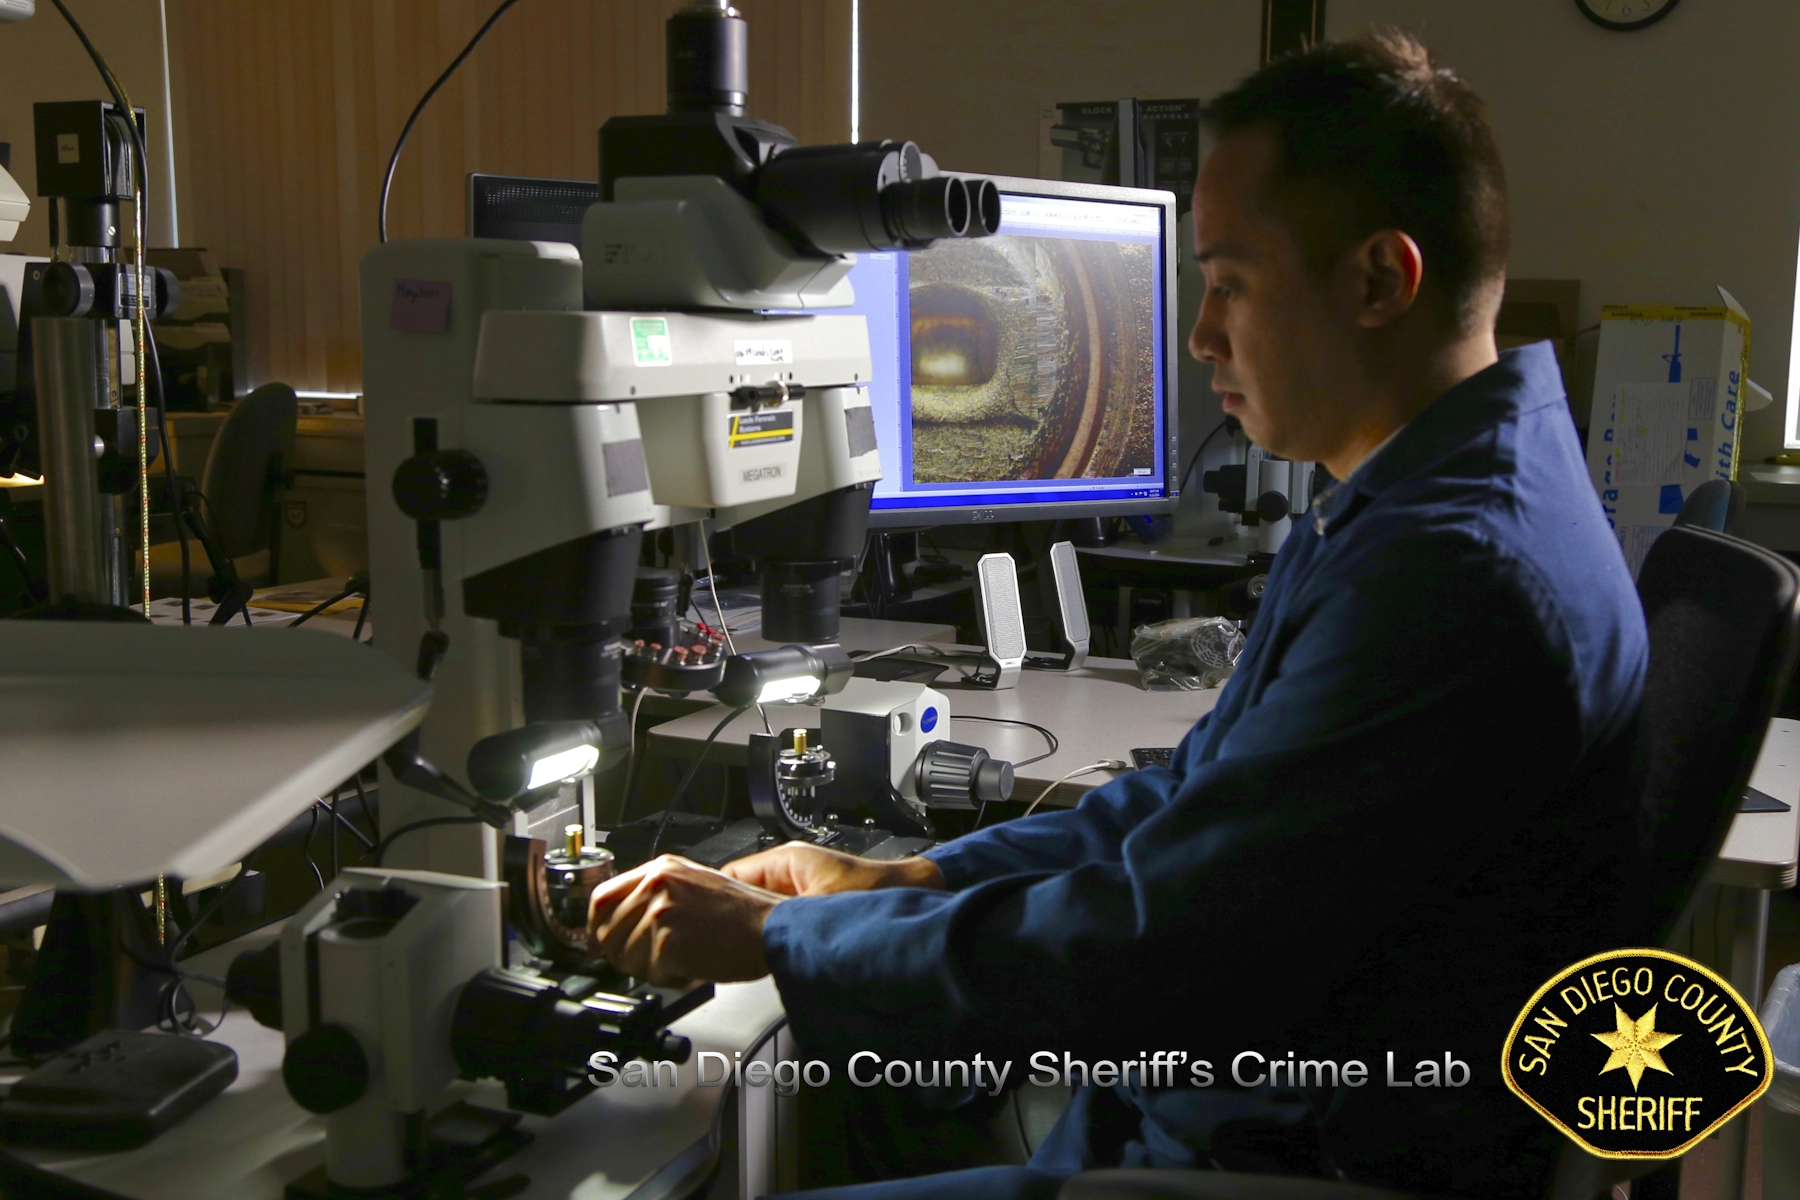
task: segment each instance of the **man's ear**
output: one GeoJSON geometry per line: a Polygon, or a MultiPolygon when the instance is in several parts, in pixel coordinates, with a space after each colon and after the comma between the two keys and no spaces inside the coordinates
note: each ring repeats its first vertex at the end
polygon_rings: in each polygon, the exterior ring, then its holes
{"type": "Polygon", "coordinates": [[[1413,238],[1399,230],[1384,230],[1370,236],[1353,251],[1348,262],[1355,283],[1359,325],[1375,328],[1391,324],[1411,309],[1422,285],[1424,270],[1423,254],[1413,238]]]}

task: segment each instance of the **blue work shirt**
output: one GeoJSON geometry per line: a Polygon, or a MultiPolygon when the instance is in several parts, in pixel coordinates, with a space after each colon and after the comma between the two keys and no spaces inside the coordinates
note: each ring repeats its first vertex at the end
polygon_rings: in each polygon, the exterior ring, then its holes
{"type": "MultiPolygon", "coordinates": [[[[1325,509],[1297,520],[1273,567],[1253,632],[1216,705],[1184,738],[1169,767],[1132,771],[1090,791],[1078,806],[985,828],[930,852],[949,890],[899,889],[790,900],[772,910],[764,946],[797,1039],[807,1053],[840,1059],[865,1049],[889,1059],[1012,1058],[1018,1081],[1036,1051],[1113,1061],[1173,1049],[1210,1062],[1213,1087],[1124,1085],[1113,1092],[1134,1107],[1130,1136],[1060,1165],[1208,1166],[1318,1173],[1421,1191],[1500,1197],[1539,1195],[1561,1140],[1500,1081],[1501,1046],[1515,1016],[1539,985],[1573,960],[1626,943],[1624,880],[1638,834],[1621,779],[1642,690],[1648,648],[1640,603],[1589,480],[1549,345],[1522,347],[1445,393],[1342,484],[1325,509]],[[1274,1093],[1233,1084],[1232,1060],[1246,1050],[1265,1058],[1364,1063],[1368,1082],[1274,1093]],[[1416,1082],[1420,1063],[1467,1064],[1463,1086],[1388,1086],[1389,1051],[1400,1083],[1416,1082]]],[[[1063,1120],[1078,1127],[1107,1096],[1086,1092],[1063,1120]]]]}

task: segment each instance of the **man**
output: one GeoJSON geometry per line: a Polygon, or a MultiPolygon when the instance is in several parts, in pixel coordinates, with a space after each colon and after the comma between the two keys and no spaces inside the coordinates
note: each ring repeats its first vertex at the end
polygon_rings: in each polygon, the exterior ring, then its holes
{"type": "Polygon", "coordinates": [[[878,1185],[866,1195],[1049,1195],[1060,1176],[1094,1165],[1209,1166],[1349,1178],[1437,1194],[1521,1197],[1540,1195],[1560,1140],[1500,1083],[1498,1050],[1519,1007],[1541,981],[1574,959],[1630,941],[1619,884],[1635,838],[1619,778],[1641,692],[1647,647],[1639,603],[1587,477],[1549,346],[1496,353],[1493,332],[1509,239],[1503,167],[1477,97],[1410,38],[1393,34],[1321,47],[1267,66],[1209,108],[1216,143],[1195,185],[1196,253],[1209,288],[1189,344],[1254,442],[1289,459],[1320,461],[1337,481],[1285,542],[1237,672],[1164,769],[1135,771],[1091,791],[1078,808],[996,825],[901,863],[867,863],[803,845],[781,848],[714,871],[664,858],[597,890],[592,922],[607,956],[651,978],[737,980],[773,972],[798,1041],[813,1055],[1024,1060],[1038,1050],[1112,1060],[1183,1047],[1210,1061],[1216,1086],[1084,1088],[1029,1169],[878,1185]],[[1236,1053],[1367,1064],[1369,1081],[1276,1092],[1230,1073],[1236,1053]]]}

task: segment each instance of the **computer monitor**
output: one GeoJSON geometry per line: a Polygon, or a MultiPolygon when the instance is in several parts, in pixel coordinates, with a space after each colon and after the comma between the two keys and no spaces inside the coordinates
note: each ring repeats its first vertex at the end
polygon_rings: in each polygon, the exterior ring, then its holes
{"type": "Polygon", "coordinates": [[[580,247],[582,224],[587,208],[601,199],[599,183],[591,181],[526,178],[473,173],[468,175],[467,208],[469,237],[561,242],[580,247]]]}
{"type": "Polygon", "coordinates": [[[862,254],[851,275],[857,310],[867,317],[876,369],[871,393],[884,472],[872,499],[871,524],[882,528],[1171,512],[1177,499],[1175,196],[1165,191],[991,176],[1002,194],[1001,232],[989,238],[941,241],[925,252],[862,254]]]}

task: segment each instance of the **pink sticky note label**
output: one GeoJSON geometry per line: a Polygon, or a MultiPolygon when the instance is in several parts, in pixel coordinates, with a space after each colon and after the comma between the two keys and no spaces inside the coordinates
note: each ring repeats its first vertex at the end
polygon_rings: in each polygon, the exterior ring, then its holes
{"type": "Polygon", "coordinates": [[[449,329],[452,284],[447,281],[403,280],[396,280],[390,312],[390,328],[396,331],[422,333],[443,333],[449,329]]]}

